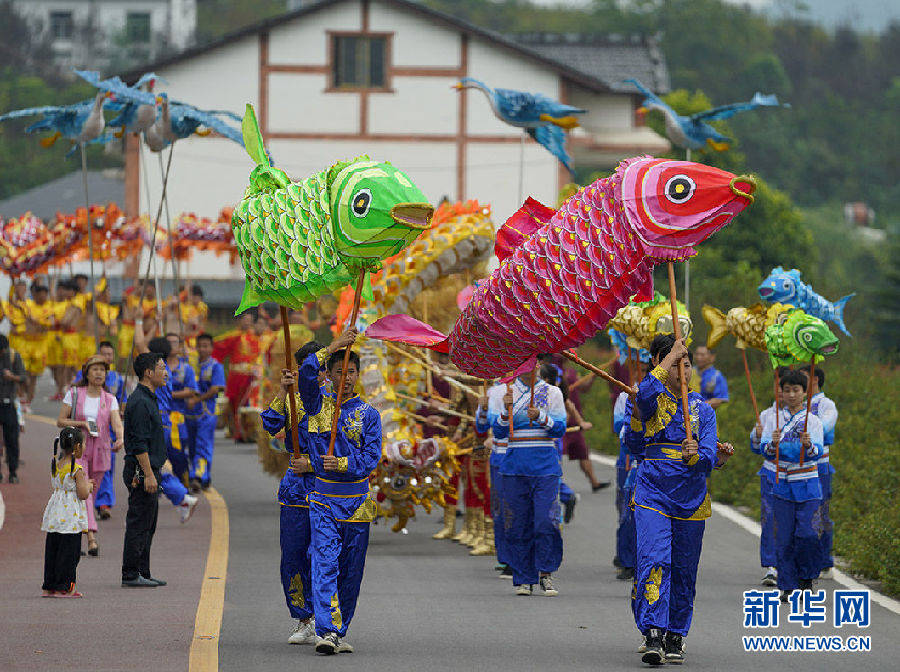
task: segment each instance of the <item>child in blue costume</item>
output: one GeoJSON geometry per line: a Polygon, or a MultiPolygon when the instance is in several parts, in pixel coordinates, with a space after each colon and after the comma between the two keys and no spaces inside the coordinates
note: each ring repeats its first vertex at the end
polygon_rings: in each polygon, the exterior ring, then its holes
{"type": "Polygon", "coordinates": [[[369,497],[368,478],[382,456],[382,434],[380,414],[353,392],[359,376],[359,356],[351,351],[345,378],[333,455],[327,455],[336,400],[334,394],[325,393],[319,383],[319,372],[323,365],[335,391],[339,388],[344,359],[344,349],[352,346],[357,335],[356,329],[348,329],[329,346],[307,356],[300,367],[298,381],[299,393],[305,413],[300,436],[305,442],[316,478],[313,491],[308,496],[311,529],[311,571],[316,633],[319,637],[315,650],[321,654],[352,652],[352,647],[344,638],[355,610],[363,574],[369,534],[369,526],[375,516],[375,501],[369,497]]]}
{"type": "MultiPolygon", "coordinates": [[[[286,471],[279,486],[278,497],[280,508],[280,542],[281,554],[280,573],[287,607],[291,615],[297,622],[288,640],[289,644],[314,645],[317,641],[313,617],[313,598],[311,580],[311,567],[309,554],[311,537],[308,496],[315,486],[315,480],[308,454],[301,454],[299,459],[291,458],[291,465],[286,471]]],[[[285,449],[292,453],[294,444],[289,422],[288,390],[295,384],[293,371],[282,369],[281,392],[261,414],[262,425],[266,432],[273,436],[285,429],[285,449]]],[[[324,346],[314,340],[300,348],[295,354],[296,363],[302,364],[308,356],[321,350],[324,346]]],[[[306,415],[299,394],[295,394],[295,398],[299,423],[306,415]]],[[[307,443],[301,438],[299,445],[301,452],[307,448],[307,443]]],[[[324,384],[324,368],[319,374],[319,383],[324,384]]]]}
{"type": "Polygon", "coordinates": [[[508,386],[492,428],[495,439],[507,440],[509,447],[500,465],[505,502],[504,533],[509,563],[513,571],[513,582],[517,595],[532,595],[534,584],[539,584],[543,595],[554,596],[559,593],[553,585],[552,574],[560,566],[562,559],[562,540],[559,522],[559,487],[561,472],[558,453],[554,441],[565,434],[567,416],[561,390],[538,379],[534,387],[534,404],[530,404],[531,395],[530,374],[524,374],[508,386]],[[514,434],[510,440],[510,422],[514,434]],[[507,412],[512,406],[512,418],[507,412]]]}
{"type": "Polygon", "coordinates": [[[652,665],[684,662],[683,637],[687,635],[691,623],[697,571],[706,519],[712,513],[706,479],[717,462],[716,414],[699,393],[688,394],[691,436],[686,438],[681,402],[681,385],[677,362],[683,362],[686,381],[691,377],[691,357],[683,342],[670,334],[657,336],[650,347],[651,362],[655,366],[639,385],[636,404],[642,423],[633,418],[631,428],[636,433],[643,431],[643,440],[630,442],[632,456],[643,459],[637,471],[633,495],[637,548],[634,596],[634,614],[637,627],[645,637],[642,661],[652,665]]]}
{"type": "Polygon", "coordinates": [[[211,466],[213,458],[217,420],[216,409],[216,398],[225,388],[225,378],[223,365],[212,357],[213,339],[209,334],[203,333],[196,337],[198,360],[197,383],[198,397],[186,400],[186,425],[188,449],[190,486],[193,491],[209,488],[211,477],[211,466]]]}
{"type": "MultiPolygon", "coordinates": [[[[491,515],[494,532],[494,541],[497,559],[496,569],[500,571],[500,578],[512,579],[512,570],[509,564],[504,528],[504,500],[503,477],[500,471],[500,465],[508,450],[508,439],[494,436],[491,440],[490,467],[490,481],[491,515]]],[[[502,399],[506,392],[506,385],[498,384],[488,389],[487,396],[480,398],[476,412],[475,429],[479,438],[486,438],[488,432],[501,413],[502,407],[502,399]]]]}
{"type": "MultiPolygon", "coordinates": [[[[821,368],[816,367],[812,385],[812,398],[811,411],[822,421],[824,436],[823,454],[817,460],[818,471],[823,497],[819,516],[823,522],[823,532],[820,545],[820,558],[821,572],[819,578],[830,579],[834,562],[832,552],[834,524],[830,517],[830,502],[832,495],[832,478],[835,470],[830,461],[830,451],[834,441],[838,413],[835,403],[824,394],[825,374],[821,368]]],[[[800,369],[808,375],[809,365],[800,369]]]]}
{"type": "Polygon", "coordinates": [[[764,430],[760,441],[762,451],[773,458],[778,448],[778,478],[773,488],[776,552],[778,574],[777,583],[782,592],[782,601],[786,601],[794,589],[810,589],[820,570],[820,557],[819,546],[822,533],[821,521],[816,516],[821,506],[822,491],[818,475],[817,459],[823,451],[823,431],[821,421],[811,412],[807,418],[805,401],[807,380],[805,375],[799,371],[787,371],[780,380],[781,392],[784,405],[779,412],[779,429],[764,430]]]}

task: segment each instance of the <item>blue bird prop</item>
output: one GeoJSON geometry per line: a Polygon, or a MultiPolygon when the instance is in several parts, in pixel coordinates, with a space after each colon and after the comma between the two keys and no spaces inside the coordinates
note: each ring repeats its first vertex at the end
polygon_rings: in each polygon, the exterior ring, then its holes
{"type": "Polygon", "coordinates": [[[649,351],[643,348],[639,349],[632,348],[628,345],[626,335],[615,329],[609,328],[608,333],[612,345],[617,352],[619,364],[625,364],[628,359],[629,350],[633,361],[639,361],[648,364],[650,360],[649,351]]]}
{"type": "Polygon", "coordinates": [[[146,73],[132,86],[128,86],[117,76],[104,80],[100,79],[99,72],[75,70],[75,74],[102,91],[106,92],[115,100],[124,104],[119,115],[109,121],[108,126],[119,129],[115,137],[120,137],[126,133],[140,133],[147,130],[157,120],[157,105],[160,101],[159,97],[153,95],[151,91],[156,82],[162,79],[154,73],[146,73]],[[148,90],[142,90],[146,86],[148,90]]]}
{"type": "Polygon", "coordinates": [[[464,77],[453,87],[459,90],[473,88],[481,90],[487,97],[492,110],[497,118],[507,124],[524,129],[537,142],[543,146],[564,165],[570,172],[574,172],[572,161],[565,148],[565,131],[580,126],[576,115],[584,114],[586,110],[556,101],[544,95],[500,88],[492,89],[482,82],[471,77],[464,77]]]}
{"type": "Polygon", "coordinates": [[[811,286],[801,281],[801,271],[794,269],[787,271],[779,266],[773,269],[769,275],[758,287],[758,293],[763,300],[770,303],[780,303],[793,306],[802,310],[808,314],[825,321],[831,321],[847,336],[851,335],[844,324],[843,313],[847,303],[856,293],[851,293],[835,302],[831,302],[812,290],[811,286]]]}
{"type": "Polygon", "coordinates": [[[730,147],[731,139],[715,130],[708,122],[727,119],[738,113],[765,107],[791,107],[779,103],[776,94],[764,95],[757,92],[750,101],[734,103],[713,108],[709,110],[689,116],[680,115],[640,82],[636,79],[626,79],[625,82],[633,84],[645,97],[640,111],[656,109],[663,113],[667,138],[674,144],[682,149],[700,150],[710,148],[716,151],[725,151],[730,147]]]}
{"type": "Polygon", "coordinates": [[[194,134],[204,136],[213,131],[243,146],[243,138],[241,130],[226,123],[219,117],[227,117],[238,122],[242,119],[230,111],[212,110],[201,110],[185,103],[170,102],[166,94],[160,94],[160,112],[156,121],[145,133],[145,139],[149,148],[155,152],[161,151],[164,147],[180,139],[184,139],[194,134]]]}
{"type": "MultiPolygon", "coordinates": [[[[40,115],[44,118],[24,129],[28,133],[50,130],[53,134],[41,140],[41,146],[50,147],[62,136],[77,144],[90,143],[102,137],[105,126],[103,111],[104,105],[108,103],[109,95],[101,92],[92,100],[87,100],[67,106],[44,106],[13,111],[0,116],[0,122],[10,120],[40,115]]],[[[117,109],[118,105],[112,104],[110,109],[117,109]]]]}

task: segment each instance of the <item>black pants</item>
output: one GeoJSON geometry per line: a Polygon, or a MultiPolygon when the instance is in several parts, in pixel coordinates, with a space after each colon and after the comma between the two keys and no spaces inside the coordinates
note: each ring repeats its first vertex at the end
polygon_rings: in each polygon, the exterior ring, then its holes
{"type": "Polygon", "coordinates": [[[63,534],[49,531],[46,536],[43,590],[66,592],[71,591],[76,581],[76,569],[80,559],[81,539],[81,533],[63,534]]]}
{"type": "Polygon", "coordinates": [[[2,427],[3,440],[5,447],[7,463],[10,477],[16,475],[19,461],[19,435],[20,429],[17,414],[13,403],[0,403],[0,424],[2,427]]]}
{"type": "Polygon", "coordinates": [[[149,494],[145,491],[142,483],[132,489],[130,480],[126,480],[126,484],[129,490],[128,507],[124,540],[122,568],[122,580],[133,580],[140,575],[146,578],[151,577],[149,562],[151,546],[157,523],[158,511],[158,493],[149,494]]]}

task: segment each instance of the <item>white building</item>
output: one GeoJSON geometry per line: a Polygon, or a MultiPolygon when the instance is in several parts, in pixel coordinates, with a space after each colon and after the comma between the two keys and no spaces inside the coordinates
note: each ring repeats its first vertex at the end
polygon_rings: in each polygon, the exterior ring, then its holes
{"type": "MultiPolygon", "coordinates": [[[[554,206],[559,189],[572,177],[546,150],[529,139],[522,149],[520,132],[496,119],[481,91],[457,91],[452,85],[467,75],[491,86],[537,92],[587,109],[582,128],[573,132],[568,145],[578,167],[610,170],[621,157],[665,151],[669,144],[643,125],[635,112],[642,98],[620,81],[636,75],[661,92],[669,88],[664,66],[645,43],[616,44],[617,61],[605,63],[609,45],[568,45],[569,50],[580,48],[579,67],[553,57],[553,48],[544,43],[533,49],[408,0],[323,0],[244,29],[217,42],[187,50],[124,75],[133,82],[144,70],[153,70],[168,82],[160,86],[171,96],[204,108],[243,112],[246,103],[254,104],[266,142],[277,165],[299,179],[344,158],[365,154],[390,161],[410,175],[432,201],[474,198],[492,205],[495,221],[502,222],[520,205],[519,182],[520,152],[524,152],[524,193],[554,206]],[[632,69],[615,70],[625,51],[633,52],[632,69]],[[598,76],[604,64],[615,71],[607,80],[598,76]]],[[[177,142],[168,187],[170,209],[214,217],[223,206],[233,205],[243,194],[252,165],[244,150],[234,143],[213,136],[177,142]]],[[[144,160],[148,175],[142,176],[136,141],[126,151],[126,208],[131,214],[158,202],[162,175],[155,156],[144,160]],[[147,177],[150,200],[143,189],[147,177]]],[[[198,277],[221,271],[221,260],[191,271],[198,277]]]]}
{"type": "Polygon", "coordinates": [[[196,0],[12,0],[17,12],[27,20],[37,38],[49,40],[55,55],[60,64],[98,69],[124,62],[137,62],[153,60],[161,57],[164,50],[184,50],[192,44],[196,27],[196,0]]]}

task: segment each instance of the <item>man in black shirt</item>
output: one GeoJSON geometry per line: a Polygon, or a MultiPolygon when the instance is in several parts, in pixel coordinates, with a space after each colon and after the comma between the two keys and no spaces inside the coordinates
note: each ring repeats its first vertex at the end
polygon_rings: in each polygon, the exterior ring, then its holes
{"type": "Polygon", "coordinates": [[[124,432],[125,454],[123,476],[129,495],[122,563],[122,587],[153,587],[165,585],[164,581],[151,577],[149,566],[149,555],[158,515],[158,485],[161,468],[166,460],[166,444],[155,390],[166,385],[168,375],[163,355],[148,352],[136,356],[133,368],[140,382],[129,398],[125,409],[124,432]]]}
{"type": "MultiPolygon", "coordinates": [[[[6,456],[9,473],[9,483],[18,483],[17,471],[19,458],[19,437],[20,427],[15,404],[18,394],[18,385],[27,383],[27,375],[20,354],[9,347],[9,341],[6,335],[0,334],[0,426],[2,426],[2,436],[6,451],[6,456]]],[[[2,481],[2,473],[0,473],[0,481],[2,481]]]]}

